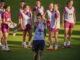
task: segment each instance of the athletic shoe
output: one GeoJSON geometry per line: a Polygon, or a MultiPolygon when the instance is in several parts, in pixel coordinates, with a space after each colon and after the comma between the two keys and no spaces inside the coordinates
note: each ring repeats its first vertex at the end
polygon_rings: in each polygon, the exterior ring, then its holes
{"type": "Polygon", "coordinates": [[[47,50],[54,50],[52,49],[54,48],[51,47],[47,48],[47,50]]]}
{"type": "Polygon", "coordinates": [[[5,46],[2,46],[1,50],[2,48],[2,51],[6,50],[5,46]]]}
{"type": "Polygon", "coordinates": [[[68,48],[72,48],[72,46],[68,46],[68,48]]]}
{"type": "Polygon", "coordinates": [[[28,48],[32,48],[32,45],[28,45],[28,48]]]}
{"type": "Polygon", "coordinates": [[[27,45],[23,45],[24,49],[25,48],[29,47],[27,45]]]}
{"type": "Polygon", "coordinates": [[[5,48],[6,51],[10,51],[10,50],[7,45],[5,48]]]}
{"type": "Polygon", "coordinates": [[[24,48],[27,48],[28,46],[27,47],[26,42],[23,42],[22,44],[24,48]]]}
{"type": "Polygon", "coordinates": [[[55,48],[56,52],[58,49],[59,48],[55,48]]]}
{"type": "Polygon", "coordinates": [[[62,49],[66,48],[66,46],[62,46],[62,49]]]}

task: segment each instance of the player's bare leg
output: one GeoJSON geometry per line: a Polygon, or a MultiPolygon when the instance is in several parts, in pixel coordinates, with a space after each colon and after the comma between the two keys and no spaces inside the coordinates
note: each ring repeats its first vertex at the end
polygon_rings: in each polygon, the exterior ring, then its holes
{"type": "Polygon", "coordinates": [[[55,50],[58,50],[58,32],[54,32],[55,38],[55,50]]]}
{"type": "Polygon", "coordinates": [[[53,38],[54,32],[50,32],[50,48],[49,46],[48,50],[53,50],[53,38]]]}
{"type": "Polygon", "coordinates": [[[8,34],[10,33],[5,32],[7,33],[4,33],[5,45],[6,51],[10,51],[10,50],[7,44],[8,34]]]}
{"type": "Polygon", "coordinates": [[[39,60],[42,60],[42,52],[43,51],[39,50],[39,60]]]}
{"type": "Polygon", "coordinates": [[[24,31],[23,32],[23,40],[22,44],[24,48],[27,48],[26,41],[26,33],[28,32],[24,31]]]}
{"type": "Polygon", "coordinates": [[[33,47],[31,45],[32,34],[32,30],[31,28],[28,32],[29,36],[28,45],[29,48],[33,47]]]}
{"type": "Polygon", "coordinates": [[[1,39],[2,41],[2,35],[3,37],[2,31],[0,31],[0,46],[2,46],[1,39]]]}
{"type": "Polygon", "coordinates": [[[71,37],[73,29],[74,28],[70,28],[69,30],[69,34],[68,43],[68,48],[72,48],[72,46],[70,46],[71,37]]]}
{"type": "Polygon", "coordinates": [[[38,58],[38,52],[35,52],[34,55],[34,60],[37,60],[38,58]]]}
{"type": "Polygon", "coordinates": [[[64,46],[62,46],[62,48],[66,48],[66,44],[67,36],[69,28],[65,28],[64,31],[65,29],[64,34],[64,46]]]}

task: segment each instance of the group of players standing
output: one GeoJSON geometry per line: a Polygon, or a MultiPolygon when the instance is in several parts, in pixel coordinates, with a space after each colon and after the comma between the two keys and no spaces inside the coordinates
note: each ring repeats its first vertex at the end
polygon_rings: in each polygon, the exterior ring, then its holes
{"type": "MultiPolygon", "coordinates": [[[[44,48],[45,44],[46,28],[45,28],[47,24],[48,35],[50,36],[48,36],[50,43],[50,47],[46,49],[50,50],[54,50],[53,49],[53,34],[55,38],[55,47],[54,49],[57,50],[58,50],[58,35],[60,27],[60,13],[58,9],[58,7],[59,9],[58,4],[49,3],[51,4],[49,4],[49,8],[46,12],[43,6],[42,7],[41,2],[40,0],[36,0],[36,4],[34,8],[33,7],[34,17],[34,31],[33,42],[31,46],[32,33],[33,19],[33,15],[31,9],[32,8],[23,1],[21,1],[20,5],[21,7],[19,11],[19,21],[16,29],[14,30],[13,35],[14,36],[15,36],[17,31],[21,31],[22,29],[23,33],[23,40],[22,44],[24,48],[30,47],[31,48],[32,46],[34,53],[35,51],[34,60],[38,59],[37,58],[38,52],[40,55],[40,60],[42,59],[42,52],[44,48]],[[28,41],[28,45],[26,45],[26,35],[28,32],[29,37],[28,41]],[[46,17],[47,15],[47,19],[46,17]]],[[[72,46],[70,44],[71,37],[74,26],[76,22],[75,12],[75,8],[73,6],[73,0],[68,0],[67,2],[67,6],[63,9],[62,22],[62,24],[64,28],[64,46],[62,46],[62,48],[66,48],[67,44],[66,42],[68,33],[69,32],[68,44],[68,48],[72,48],[72,46]]],[[[4,2],[1,2],[0,5],[0,46],[2,46],[2,50],[6,50],[8,51],[10,50],[7,44],[7,41],[9,32],[9,28],[8,24],[14,25],[15,23],[12,22],[11,19],[10,6],[8,5],[4,6],[4,2]],[[2,44],[1,42],[2,39],[2,44]]]]}

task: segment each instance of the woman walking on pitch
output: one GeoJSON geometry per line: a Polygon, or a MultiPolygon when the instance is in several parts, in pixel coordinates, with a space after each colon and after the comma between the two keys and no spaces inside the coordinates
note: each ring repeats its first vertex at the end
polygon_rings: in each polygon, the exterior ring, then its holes
{"type": "Polygon", "coordinates": [[[32,12],[27,10],[29,10],[29,5],[24,5],[23,10],[22,12],[21,10],[21,18],[20,16],[21,22],[21,27],[23,31],[23,40],[22,45],[25,47],[23,48],[31,47],[31,43],[32,33],[32,21],[33,23],[32,18],[32,12]],[[29,34],[28,45],[27,47],[26,43],[26,36],[27,32],[29,34]]]}
{"type": "Polygon", "coordinates": [[[64,27],[64,46],[61,48],[66,48],[66,42],[68,33],[69,31],[68,45],[67,43],[68,47],[68,48],[72,48],[72,46],[70,44],[71,40],[71,36],[73,31],[74,26],[76,22],[75,12],[75,8],[73,6],[73,0],[68,0],[67,3],[67,5],[63,10],[62,23],[62,24],[64,27]]]}

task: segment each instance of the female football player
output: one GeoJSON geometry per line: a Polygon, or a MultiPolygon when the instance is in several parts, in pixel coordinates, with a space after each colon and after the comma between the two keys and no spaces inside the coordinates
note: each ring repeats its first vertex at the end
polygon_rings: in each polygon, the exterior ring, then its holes
{"type": "Polygon", "coordinates": [[[21,27],[23,31],[23,41],[22,46],[23,44],[24,48],[27,48],[26,41],[26,34],[28,33],[29,34],[28,47],[31,47],[31,43],[32,33],[32,21],[33,23],[32,18],[32,12],[27,10],[29,10],[29,5],[24,5],[23,10],[21,13],[21,18],[20,16],[21,22],[21,27]],[[29,18],[28,19],[28,17],[29,17],[29,18]]]}
{"type": "Polygon", "coordinates": [[[73,0],[68,0],[67,3],[67,5],[63,10],[62,23],[63,27],[64,25],[64,31],[65,29],[64,34],[64,46],[61,48],[66,48],[66,42],[68,33],[69,31],[68,45],[67,43],[68,47],[68,48],[72,48],[71,44],[70,46],[71,37],[75,23],[76,23],[75,10],[75,8],[73,6],[73,0]]]}
{"type": "MultiPolygon", "coordinates": [[[[2,28],[3,28],[4,38],[5,38],[5,41],[4,42],[5,43],[5,49],[6,51],[10,51],[9,47],[8,48],[7,39],[8,39],[8,34],[9,34],[9,24],[13,25],[13,24],[16,24],[11,21],[11,12],[10,12],[10,6],[9,5],[6,5],[4,8],[5,8],[5,12],[3,13],[3,25],[2,28]]],[[[4,45],[4,44],[3,44],[4,45]]],[[[4,47],[4,46],[3,47],[4,47]]]]}

